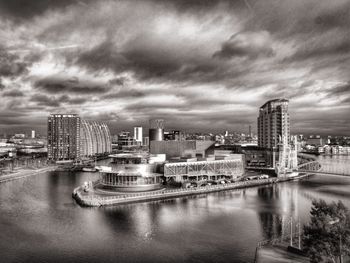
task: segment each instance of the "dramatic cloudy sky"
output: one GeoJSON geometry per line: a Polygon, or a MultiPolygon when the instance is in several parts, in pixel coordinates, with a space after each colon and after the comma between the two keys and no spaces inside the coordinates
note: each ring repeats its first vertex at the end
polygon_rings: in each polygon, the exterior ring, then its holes
{"type": "Polygon", "coordinates": [[[246,131],[250,123],[255,130],[258,108],[267,100],[280,97],[289,98],[292,127],[292,132],[328,134],[350,134],[350,0],[267,0],[204,1],[184,0],[135,1],[83,0],[0,0],[0,132],[25,131],[34,128],[44,133],[46,129],[46,119],[49,113],[77,113],[86,119],[107,121],[113,132],[139,125],[147,126],[149,117],[161,117],[166,119],[166,127],[193,131],[246,131]]]}

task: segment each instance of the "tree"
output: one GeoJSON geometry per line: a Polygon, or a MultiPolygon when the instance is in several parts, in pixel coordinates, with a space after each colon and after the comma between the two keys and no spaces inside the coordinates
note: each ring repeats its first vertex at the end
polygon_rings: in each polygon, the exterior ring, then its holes
{"type": "Polygon", "coordinates": [[[304,227],[304,232],[303,243],[305,250],[309,256],[311,262],[342,262],[342,256],[346,255],[350,255],[350,214],[348,208],[340,201],[328,204],[323,200],[315,200],[312,202],[311,217],[310,223],[304,227]]]}

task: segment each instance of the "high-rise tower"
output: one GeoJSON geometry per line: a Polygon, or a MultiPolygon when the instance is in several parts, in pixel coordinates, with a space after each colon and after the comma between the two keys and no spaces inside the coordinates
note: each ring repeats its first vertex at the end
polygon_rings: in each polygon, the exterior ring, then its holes
{"type": "Polygon", "coordinates": [[[74,160],[80,157],[80,118],[75,114],[51,114],[48,118],[48,133],[47,137],[48,141],[48,159],[57,161],[58,160],[74,160]]]}
{"type": "Polygon", "coordinates": [[[288,107],[289,101],[285,99],[275,99],[267,102],[262,106],[260,107],[258,121],[258,146],[265,148],[272,149],[278,146],[278,144],[282,144],[289,143],[290,137],[290,122],[289,118],[288,107]]]}

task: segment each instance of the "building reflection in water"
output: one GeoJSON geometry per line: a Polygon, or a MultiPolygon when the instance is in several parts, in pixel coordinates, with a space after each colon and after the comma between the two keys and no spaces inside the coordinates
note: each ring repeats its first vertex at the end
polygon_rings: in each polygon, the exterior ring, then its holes
{"type": "Polygon", "coordinates": [[[298,189],[284,184],[278,186],[274,185],[272,186],[262,187],[257,190],[257,196],[261,207],[268,207],[268,209],[258,209],[258,214],[264,239],[268,239],[279,238],[283,236],[289,235],[290,231],[290,221],[292,218],[294,226],[299,219],[298,212],[298,189]]]}

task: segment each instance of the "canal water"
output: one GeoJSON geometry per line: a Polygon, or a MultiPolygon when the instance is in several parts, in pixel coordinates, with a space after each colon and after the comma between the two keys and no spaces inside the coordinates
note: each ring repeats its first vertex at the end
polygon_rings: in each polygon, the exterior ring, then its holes
{"type": "MultiPolygon", "coordinates": [[[[91,173],[50,172],[19,180],[0,184],[0,263],[13,262],[85,262],[253,262],[257,242],[278,236],[283,232],[290,219],[306,223],[309,219],[309,212],[312,200],[322,198],[328,201],[341,200],[350,208],[350,177],[316,175],[306,180],[290,182],[269,186],[215,193],[200,196],[171,200],[101,208],[80,208],[71,197],[73,188],[89,180],[94,180],[98,175],[91,173]]],[[[336,165],[348,165],[350,160],[349,156],[343,157],[342,162],[335,161],[336,165]]]]}

